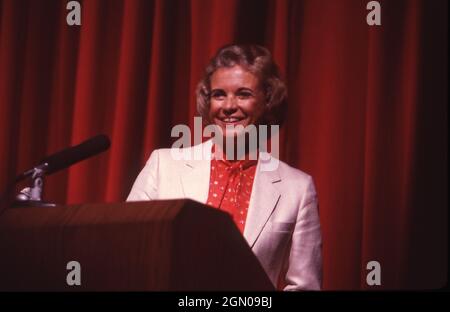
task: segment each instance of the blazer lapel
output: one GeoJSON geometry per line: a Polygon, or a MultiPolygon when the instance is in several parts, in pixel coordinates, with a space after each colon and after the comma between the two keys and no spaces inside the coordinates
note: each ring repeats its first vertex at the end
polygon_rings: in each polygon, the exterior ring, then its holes
{"type": "Polygon", "coordinates": [[[251,248],[254,245],[261,232],[279,201],[281,193],[277,187],[277,183],[281,181],[278,169],[270,171],[261,171],[261,159],[258,163],[249,206],[244,232],[244,236],[251,248]]]}
{"type": "MultiPolygon", "coordinates": [[[[244,231],[244,237],[252,248],[258,237],[278,203],[281,193],[277,186],[281,179],[278,169],[270,171],[265,171],[261,170],[261,157],[256,168],[256,173],[247,215],[246,224],[244,231]]],[[[193,159],[193,154],[191,154],[191,159],[183,161],[183,168],[179,168],[184,172],[181,176],[181,180],[184,196],[195,200],[202,203],[206,203],[209,190],[212,139],[199,145],[192,147],[192,153],[203,153],[201,161],[193,159]]]]}
{"type": "Polygon", "coordinates": [[[181,179],[182,188],[183,188],[184,197],[192,199],[202,203],[206,203],[209,189],[210,167],[210,163],[212,142],[210,140],[192,147],[191,150],[190,159],[183,161],[183,168],[179,168],[182,170],[181,179]],[[195,153],[197,156],[201,155],[201,159],[195,160],[194,158],[195,153]]]}

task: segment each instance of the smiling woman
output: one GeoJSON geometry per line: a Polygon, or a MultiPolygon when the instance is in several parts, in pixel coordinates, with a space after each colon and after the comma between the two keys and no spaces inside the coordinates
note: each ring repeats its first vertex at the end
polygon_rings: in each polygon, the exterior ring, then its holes
{"type": "Polygon", "coordinates": [[[245,148],[243,157],[234,157],[235,153],[228,153],[229,148],[236,152],[236,143],[247,134],[246,128],[264,125],[281,125],[286,105],[287,94],[285,85],[279,76],[277,67],[267,49],[254,45],[229,45],[219,50],[206,69],[205,74],[197,88],[197,110],[207,124],[215,125],[224,140],[210,140],[204,143],[183,149],[189,154],[210,155],[201,160],[183,159],[174,159],[172,149],[162,149],[154,151],[136,180],[127,200],[143,200],[189,198],[229,213],[268,275],[274,286],[281,290],[320,290],[322,280],[322,244],[316,191],[311,176],[276,159],[276,166],[267,170],[264,166],[265,161],[271,161],[275,158],[256,145],[256,159],[249,157],[251,144],[245,148]]]}

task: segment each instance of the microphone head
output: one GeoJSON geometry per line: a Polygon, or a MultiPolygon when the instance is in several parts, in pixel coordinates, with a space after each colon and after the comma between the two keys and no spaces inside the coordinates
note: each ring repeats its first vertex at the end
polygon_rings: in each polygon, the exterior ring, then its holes
{"type": "Polygon", "coordinates": [[[70,166],[78,162],[98,154],[102,152],[107,150],[110,146],[110,141],[108,136],[102,134],[93,137],[77,145],[63,150],[45,158],[39,163],[43,164],[47,162],[48,166],[46,170],[46,174],[51,174],[55,172],[70,166]]]}

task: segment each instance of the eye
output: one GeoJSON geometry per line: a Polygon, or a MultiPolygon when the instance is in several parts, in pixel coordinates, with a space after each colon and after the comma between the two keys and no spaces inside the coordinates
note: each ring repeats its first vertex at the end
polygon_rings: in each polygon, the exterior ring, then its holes
{"type": "Polygon", "coordinates": [[[240,99],[248,99],[252,97],[253,97],[253,93],[247,90],[241,90],[237,93],[237,97],[240,99]]]}
{"type": "Polygon", "coordinates": [[[226,95],[224,91],[220,90],[213,90],[210,95],[212,99],[217,100],[222,100],[224,99],[226,95]]]}

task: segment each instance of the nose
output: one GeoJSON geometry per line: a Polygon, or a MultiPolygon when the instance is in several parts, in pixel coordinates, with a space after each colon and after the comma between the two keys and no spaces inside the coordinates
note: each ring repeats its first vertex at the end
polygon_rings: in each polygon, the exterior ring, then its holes
{"type": "Polygon", "coordinates": [[[231,115],[235,112],[236,112],[238,108],[236,99],[234,96],[231,96],[227,97],[223,104],[223,105],[222,109],[225,115],[231,115]]]}

